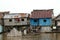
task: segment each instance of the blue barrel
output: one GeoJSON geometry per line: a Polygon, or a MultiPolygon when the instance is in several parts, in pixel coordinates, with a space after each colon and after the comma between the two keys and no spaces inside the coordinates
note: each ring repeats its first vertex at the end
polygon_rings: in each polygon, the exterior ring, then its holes
{"type": "Polygon", "coordinates": [[[0,26],[0,31],[1,33],[3,28],[1,24],[0,26]]]}

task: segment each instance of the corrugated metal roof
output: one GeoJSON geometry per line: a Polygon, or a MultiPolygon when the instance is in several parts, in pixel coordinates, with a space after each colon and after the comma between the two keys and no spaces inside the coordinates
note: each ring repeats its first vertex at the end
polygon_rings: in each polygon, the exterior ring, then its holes
{"type": "Polygon", "coordinates": [[[9,11],[4,11],[6,12],[0,12],[0,18],[3,18],[5,14],[9,14],[9,11]]]}
{"type": "Polygon", "coordinates": [[[26,13],[20,13],[19,15],[22,17],[28,17],[28,14],[26,13]]]}
{"type": "Polygon", "coordinates": [[[3,11],[5,12],[0,12],[1,13],[5,14],[3,13],[9,13],[9,11],[3,11]]]}
{"type": "Polygon", "coordinates": [[[17,18],[24,17],[28,17],[28,14],[26,13],[12,13],[5,15],[4,18],[17,18]]]}
{"type": "Polygon", "coordinates": [[[31,13],[30,18],[52,18],[53,10],[51,9],[47,10],[33,10],[31,13]]]}
{"type": "Polygon", "coordinates": [[[60,14],[53,19],[55,20],[60,20],[60,14]]]}

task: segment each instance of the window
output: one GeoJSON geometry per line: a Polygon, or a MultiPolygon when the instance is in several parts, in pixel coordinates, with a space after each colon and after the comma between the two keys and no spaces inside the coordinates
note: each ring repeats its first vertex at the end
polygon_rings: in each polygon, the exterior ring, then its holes
{"type": "Polygon", "coordinates": [[[9,19],[9,22],[12,22],[12,19],[9,19]]]}
{"type": "Polygon", "coordinates": [[[43,21],[46,22],[46,20],[43,21]]]}
{"type": "Polygon", "coordinates": [[[36,18],[34,21],[35,22],[37,22],[36,18]]]}
{"type": "Polygon", "coordinates": [[[15,21],[19,22],[21,20],[19,18],[15,18],[15,21]]]}
{"type": "Polygon", "coordinates": [[[24,21],[24,19],[21,20],[24,21]]]}

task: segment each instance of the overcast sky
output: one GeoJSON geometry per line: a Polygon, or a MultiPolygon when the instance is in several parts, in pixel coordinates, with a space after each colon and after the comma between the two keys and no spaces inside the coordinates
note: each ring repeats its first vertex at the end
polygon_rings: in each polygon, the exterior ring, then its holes
{"type": "Polygon", "coordinates": [[[22,13],[26,12],[24,13],[32,13],[30,12],[34,9],[41,9],[39,10],[44,9],[54,9],[54,15],[57,16],[60,12],[60,0],[0,0],[0,11],[10,11],[12,13],[16,13],[14,12],[19,13],[21,12],[22,13]]]}

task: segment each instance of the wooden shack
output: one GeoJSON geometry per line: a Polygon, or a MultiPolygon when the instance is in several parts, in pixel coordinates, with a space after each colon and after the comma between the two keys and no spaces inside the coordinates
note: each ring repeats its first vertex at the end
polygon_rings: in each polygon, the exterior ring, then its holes
{"type": "Polygon", "coordinates": [[[36,30],[37,27],[41,27],[41,29],[45,29],[45,27],[48,31],[47,27],[48,28],[52,29],[50,27],[52,24],[53,10],[54,9],[48,9],[46,10],[34,10],[31,12],[30,19],[30,24],[33,29],[33,26],[36,30]]]}
{"type": "Polygon", "coordinates": [[[15,27],[18,29],[22,29],[20,27],[24,26],[23,27],[27,26],[29,21],[28,20],[28,15],[30,14],[24,13],[11,13],[4,16],[4,27],[5,25],[6,29],[8,28],[9,29],[13,29],[11,28],[15,27]]]}
{"type": "Polygon", "coordinates": [[[56,17],[55,18],[55,25],[57,30],[60,30],[60,14],[56,17]]]}
{"type": "Polygon", "coordinates": [[[51,9],[47,10],[33,10],[30,17],[30,24],[33,26],[38,26],[36,25],[43,26],[50,26],[52,24],[52,20],[53,10],[51,9]]]}

